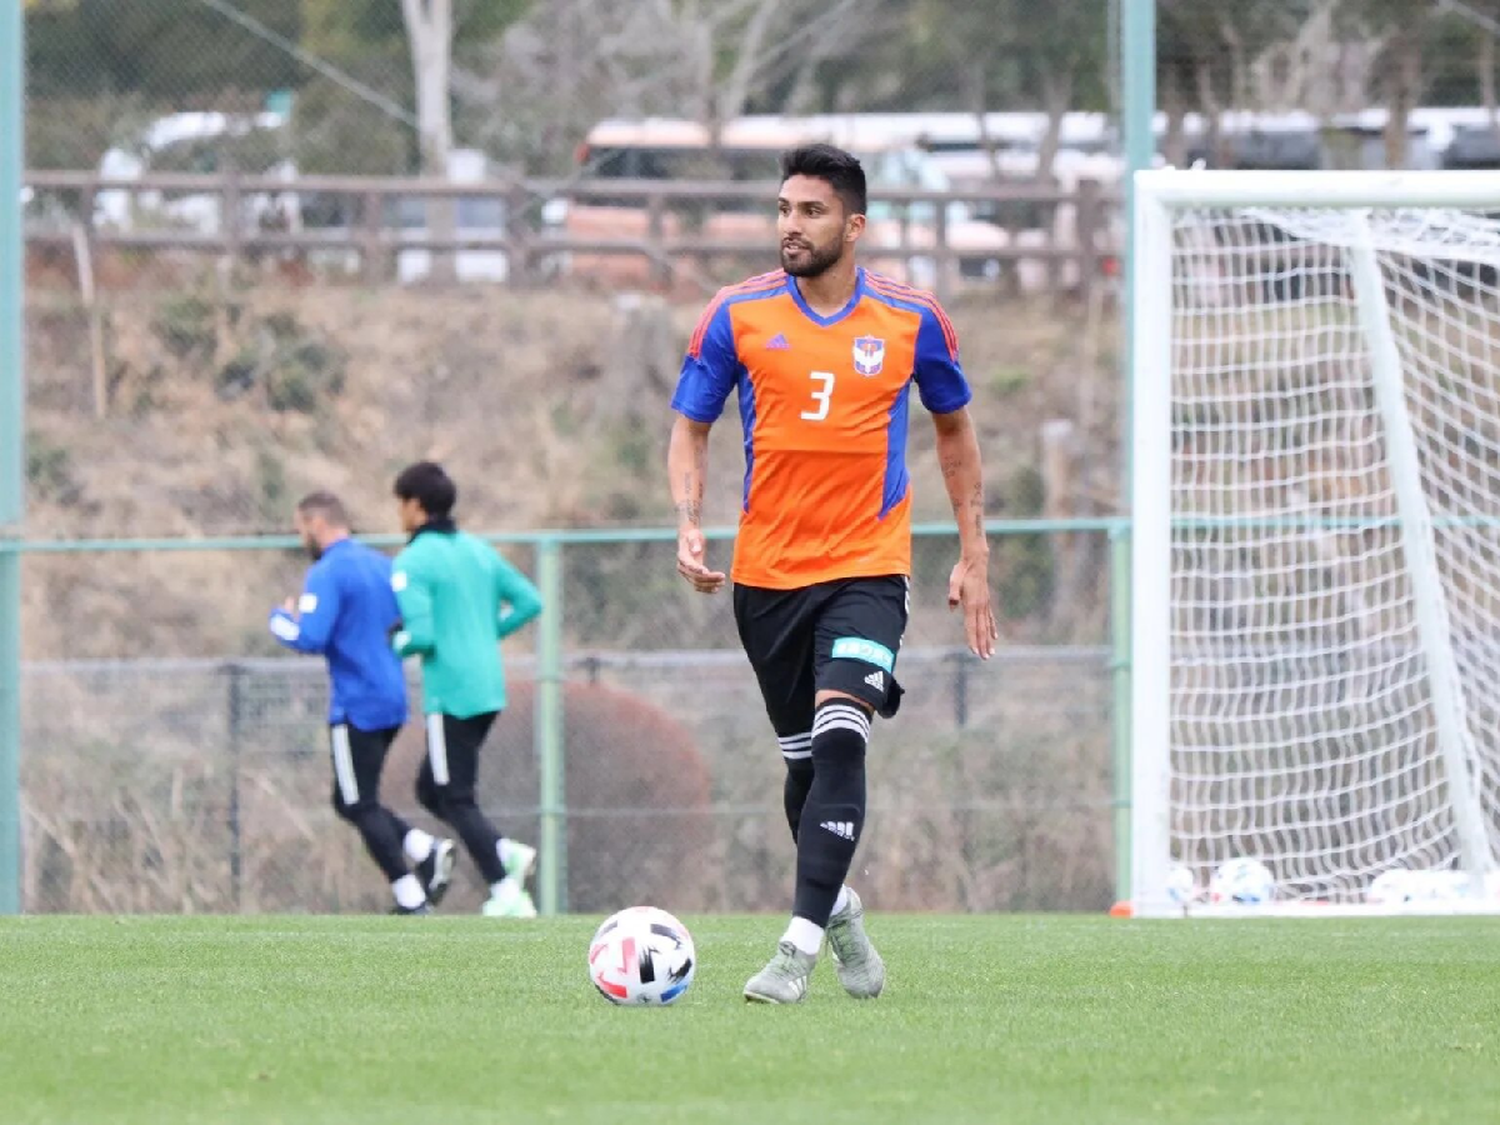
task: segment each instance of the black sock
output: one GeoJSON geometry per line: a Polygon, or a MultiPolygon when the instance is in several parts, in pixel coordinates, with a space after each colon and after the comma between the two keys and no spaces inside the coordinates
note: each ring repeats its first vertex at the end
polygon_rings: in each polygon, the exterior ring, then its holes
{"type": "Polygon", "coordinates": [[[786,761],[786,774],[784,782],[784,808],[794,843],[798,838],[799,829],[804,807],[813,783],[814,775],[814,766],[810,758],[786,761]]]}
{"type": "Polygon", "coordinates": [[[805,800],[797,836],[797,873],[793,915],[826,927],[839,892],[850,869],[864,821],[866,798],[865,756],[870,726],[870,713],[851,700],[833,699],[819,706],[815,716],[812,742],[813,782],[805,800]]]}

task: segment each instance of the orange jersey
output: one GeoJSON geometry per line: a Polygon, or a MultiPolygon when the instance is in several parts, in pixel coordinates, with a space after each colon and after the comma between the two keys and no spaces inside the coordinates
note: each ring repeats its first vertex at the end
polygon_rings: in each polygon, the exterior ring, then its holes
{"type": "Polygon", "coordinates": [[[743,427],[746,464],[742,509],[732,568],[734,583],[776,589],[794,589],[836,579],[910,573],[910,483],[905,462],[910,388],[914,381],[924,407],[938,415],[963,408],[971,398],[951,323],[933,296],[860,268],[851,302],[833,316],[821,317],[807,306],[793,280],[778,270],[721,290],[705,311],[690,342],[672,408],[699,423],[718,419],[732,390],[736,390],[743,427]]]}

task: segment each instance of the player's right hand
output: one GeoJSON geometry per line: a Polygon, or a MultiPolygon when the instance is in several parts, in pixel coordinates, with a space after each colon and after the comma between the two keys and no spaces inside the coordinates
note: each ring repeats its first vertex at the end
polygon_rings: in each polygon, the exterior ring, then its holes
{"type": "Polygon", "coordinates": [[[962,609],[964,615],[966,639],[970,651],[983,660],[988,660],[994,654],[999,633],[991,602],[988,578],[987,559],[987,555],[976,558],[961,558],[950,574],[948,601],[949,609],[962,609]]]}
{"type": "Polygon", "coordinates": [[[694,527],[679,531],[677,561],[678,572],[691,583],[698,592],[708,594],[714,593],[723,587],[727,577],[724,573],[708,569],[704,561],[705,541],[702,531],[694,527]]]}

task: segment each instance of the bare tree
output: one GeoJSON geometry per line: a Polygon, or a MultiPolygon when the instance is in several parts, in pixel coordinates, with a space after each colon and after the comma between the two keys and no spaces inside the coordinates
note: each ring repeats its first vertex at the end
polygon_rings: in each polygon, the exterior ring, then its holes
{"type": "Polygon", "coordinates": [[[1370,103],[1378,45],[1356,27],[1346,27],[1340,17],[1340,9],[1348,0],[1314,0],[1292,34],[1268,45],[1251,63],[1255,108],[1274,110],[1302,108],[1321,120],[1339,112],[1354,111],[1370,103]]]}
{"type": "MultiPolygon", "coordinates": [[[[453,22],[452,0],[400,0],[412,62],[423,174],[446,179],[453,138],[450,97],[450,76],[452,68],[453,22]]],[[[436,238],[452,238],[456,229],[455,209],[452,200],[435,200],[428,203],[431,213],[429,227],[436,238]]],[[[433,281],[452,281],[455,277],[454,259],[450,253],[433,253],[431,276],[433,281]]]]}
{"type": "Polygon", "coordinates": [[[452,65],[453,19],[452,0],[401,0],[413,70],[423,169],[428,175],[445,175],[453,140],[449,94],[452,65]]]}
{"type": "Polygon", "coordinates": [[[743,113],[756,84],[757,71],[762,65],[762,55],[779,10],[785,6],[788,0],[757,0],[740,33],[731,68],[712,100],[715,123],[731,119],[743,113]]]}
{"type": "MultiPolygon", "coordinates": [[[[870,7],[850,0],[683,0],[662,31],[682,42],[688,68],[700,84],[698,92],[699,118],[710,126],[716,141],[723,124],[745,113],[755,99],[776,82],[795,77],[811,60],[826,54],[827,43],[837,42],[843,51],[855,47],[871,30],[870,7]]],[[[659,0],[659,7],[672,8],[665,0],[659,0]]]]}
{"type": "Polygon", "coordinates": [[[1163,107],[1168,114],[1168,159],[1176,164],[1185,157],[1181,117],[1188,107],[1187,91],[1192,90],[1192,101],[1205,117],[1205,147],[1212,162],[1222,163],[1226,155],[1221,135],[1221,117],[1227,108],[1255,108],[1240,100],[1250,96],[1252,61],[1274,50],[1296,34],[1303,7],[1301,0],[1263,0],[1255,5],[1213,5],[1194,0],[1159,0],[1160,21],[1158,71],[1163,107]]]}
{"type": "Polygon", "coordinates": [[[1430,3],[1413,3],[1408,0],[1345,0],[1345,34],[1380,44],[1376,81],[1387,112],[1384,130],[1385,164],[1392,169],[1406,165],[1408,154],[1408,129],[1410,112],[1419,102],[1424,92],[1423,55],[1424,39],[1432,23],[1430,3]]]}
{"type": "Polygon", "coordinates": [[[1500,0],[1439,0],[1438,7],[1441,12],[1454,16],[1469,27],[1475,40],[1476,77],[1481,100],[1491,132],[1500,140],[1500,100],[1497,96],[1496,79],[1497,54],[1496,43],[1500,35],[1500,0]]]}

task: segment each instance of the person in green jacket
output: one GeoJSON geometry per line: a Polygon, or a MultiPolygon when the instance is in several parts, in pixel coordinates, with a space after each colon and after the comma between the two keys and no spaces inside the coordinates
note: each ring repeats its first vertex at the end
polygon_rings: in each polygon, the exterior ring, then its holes
{"type": "Polygon", "coordinates": [[[474,801],[479,751],[495,719],[506,705],[506,686],[499,641],[535,618],[544,608],[535,586],[484,541],[458,529],[452,515],[458,488],[440,465],[423,460],[401,471],[394,484],[402,526],[411,538],[394,560],[391,580],[402,618],[391,642],[398,655],[421,658],[427,751],[417,782],[417,797],[422,806],[457,832],[492,891],[482,911],[489,916],[532,918],[537,912],[525,882],[535,869],[537,849],[500,834],[474,801]]]}

